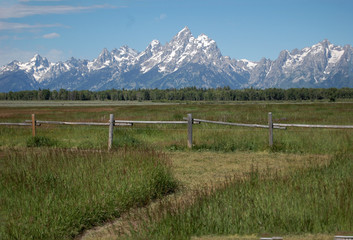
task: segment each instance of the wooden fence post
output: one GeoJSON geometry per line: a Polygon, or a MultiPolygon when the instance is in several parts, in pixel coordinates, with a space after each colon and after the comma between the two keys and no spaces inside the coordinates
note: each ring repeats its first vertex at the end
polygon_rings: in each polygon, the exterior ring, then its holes
{"type": "Polygon", "coordinates": [[[32,114],[32,136],[35,137],[36,135],[36,125],[35,114],[32,114]]]}
{"type": "Polygon", "coordinates": [[[268,117],[269,133],[269,146],[272,147],[273,145],[273,123],[272,116],[272,112],[270,112],[268,113],[268,117]]]}
{"type": "Polygon", "coordinates": [[[188,135],[187,142],[188,148],[190,148],[191,150],[192,146],[192,125],[193,123],[192,114],[187,114],[188,128],[188,135]]]}
{"type": "Polygon", "coordinates": [[[108,145],[108,151],[110,151],[112,147],[113,140],[113,136],[114,120],[114,114],[110,114],[109,126],[109,130],[108,145]]]}

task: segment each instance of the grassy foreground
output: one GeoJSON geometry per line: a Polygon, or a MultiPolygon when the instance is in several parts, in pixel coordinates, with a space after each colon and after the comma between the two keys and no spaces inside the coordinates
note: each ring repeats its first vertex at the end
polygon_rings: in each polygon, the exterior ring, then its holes
{"type": "Polygon", "coordinates": [[[261,173],[256,169],[251,170],[245,178],[229,180],[220,188],[196,191],[194,199],[188,200],[172,205],[160,205],[160,210],[154,212],[143,231],[136,232],[127,239],[188,239],[192,236],[215,235],[228,235],[233,234],[246,235],[264,233],[272,233],[278,235],[313,233],[329,233],[333,234],[339,231],[351,231],[353,227],[353,201],[353,178],[352,174],[353,168],[352,154],[340,154],[332,158],[330,163],[326,165],[313,167],[307,170],[298,170],[286,176],[268,171],[261,173]],[[154,218],[163,218],[155,224],[154,218]],[[157,215],[162,213],[162,217],[157,215]]]}
{"type": "MultiPolygon", "coordinates": [[[[224,188],[223,184],[231,178],[241,178],[255,166],[261,172],[270,170],[274,172],[280,173],[284,176],[298,169],[304,170],[311,167],[323,166],[329,163],[330,159],[330,155],[310,155],[261,152],[254,153],[248,152],[225,153],[213,152],[172,152],[167,154],[171,162],[174,176],[181,183],[181,188],[176,192],[143,208],[134,209],[116,220],[104,225],[85,232],[81,239],[84,240],[118,239],[125,234],[129,233],[132,226],[138,232],[139,227],[144,225],[149,218],[148,215],[154,215],[153,222],[157,222],[159,218],[163,218],[163,214],[160,214],[159,202],[161,201],[168,205],[178,207],[180,200],[184,203],[193,204],[190,200],[195,198],[194,190],[199,191],[200,187],[206,189],[219,187],[224,188]]],[[[309,238],[306,240],[314,240],[309,238]]]]}
{"type": "MultiPolygon", "coordinates": [[[[188,239],[192,237],[208,238],[215,235],[240,237],[247,236],[251,237],[263,233],[278,233],[285,237],[289,234],[301,236],[307,233],[334,233],[338,231],[352,231],[352,177],[348,175],[352,170],[353,130],[291,128],[274,131],[274,148],[268,148],[268,130],[223,126],[208,124],[194,125],[194,150],[186,149],[186,125],[138,125],[114,128],[114,151],[110,153],[103,152],[107,147],[108,127],[100,127],[43,125],[37,128],[37,139],[31,138],[31,127],[10,127],[0,126],[0,239],[70,239],[86,229],[106,221],[117,218],[129,209],[148,204],[150,200],[172,191],[177,187],[171,173],[188,189],[197,189],[190,200],[182,198],[171,204],[155,204],[154,208],[161,211],[151,212],[143,226],[130,238],[135,239],[188,239]],[[160,152],[166,152],[173,161],[172,170],[160,152]],[[224,175],[237,175],[225,181],[224,175]],[[199,187],[211,182],[216,184],[203,188],[199,187]],[[190,158],[194,159],[188,163],[183,160],[190,158]]],[[[267,112],[273,112],[274,122],[292,123],[352,125],[353,103],[274,103],[259,102],[231,104],[225,103],[208,104],[188,103],[168,105],[141,105],[65,106],[30,106],[16,107],[0,106],[0,122],[22,122],[34,112],[39,120],[107,122],[111,112],[117,119],[134,120],[180,120],[191,112],[195,118],[233,122],[267,124],[267,112]]],[[[107,239],[116,239],[114,234],[107,239]]]]}
{"type": "Polygon", "coordinates": [[[173,179],[163,156],[152,151],[142,149],[126,150],[118,153],[71,151],[40,148],[42,149],[29,149],[22,151],[15,150],[0,152],[0,186],[1,206],[0,239],[71,239],[85,229],[108,220],[118,217],[125,211],[132,207],[143,206],[152,200],[175,190],[177,184],[173,179]]]}

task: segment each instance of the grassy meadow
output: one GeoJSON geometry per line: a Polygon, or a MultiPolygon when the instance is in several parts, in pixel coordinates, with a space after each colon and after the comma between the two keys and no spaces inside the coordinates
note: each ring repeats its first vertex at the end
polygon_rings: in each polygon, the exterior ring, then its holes
{"type": "MultiPolygon", "coordinates": [[[[267,124],[268,112],[272,112],[275,123],[340,124],[352,124],[353,103],[279,103],[257,103],[227,104],[199,104],[195,103],[185,104],[149,104],[131,105],[82,106],[30,107],[0,107],[0,122],[21,122],[30,118],[32,113],[36,114],[36,120],[81,121],[107,122],[111,113],[119,120],[182,120],[188,113],[192,113],[194,118],[244,123],[267,124]]],[[[193,125],[194,130],[193,135],[194,150],[201,151],[220,151],[224,152],[247,151],[268,151],[268,129],[248,128],[207,124],[193,125]]],[[[352,150],[351,130],[333,129],[311,129],[289,128],[285,130],[274,130],[274,151],[293,153],[332,153],[343,150],[352,150]]],[[[186,125],[145,125],[137,124],[132,127],[114,127],[114,146],[118,147],[125,146],[144,146],[159,150],[176,151],[186,151],[186,125]]],[[[107,141],[108,127],[94,126],[60,126],[44,125],[37,128],[37,135],[53,140],[51,145],[62,148],[97,149],[107,149],[107,141]]],[[[26,147],[32,132],[30,127],[4,127],[0,126],[0,145],[6,147],[26,147]]]]}
{"type": "MultiPolygon", "coordinates": [[[[314,239],[318,236],[332,237],[336,232],[353,232],[352,177],[353,130],[288,128],[284,130],[274,129],[274,147],[268,147],[268,129],[263,129],[203,124],[193,125],[193,150],[187,148],[187,125],[154,125],[140,124],[114,128],[113,151],[107,152],[108,126],[73,126],[43,125],[36,128],[37,138],[31,138],[31,128],[27,126],[0,126],[0,178],[1,212],[0,239],[68,239],[77,237],[85,230],[109,221],[111,226],[95,229],[80,237],[84,239],[114,239],[118,238],[139,239],[216,239],[220,236],[231,239],[255,239],[262,234],[277,234],[294,238],[301,236],[312,236],[306,239],[314,239]]],[[[31,114],[35,112],[37,120],[108,122],[111,112],[118,120],[182,120],[188,113],[192,113],[194,118],[243,123],[267,124],[268,112],[272,112],[274,123],[283,123],[353,125],[353,102],[290,102],[204,103],[196,102],[166,103],[135,103],[123,104],[119,102],[56,102],[51,105],[36,103],[0,102],[0,122],[22,122],[31,118],[31,114]]]]}
{"type": "Polygon", "coordinates": [[[155,214],[162,214],[162,216],[151,215],[143,228],[133,233],[128,239],[188,239],[193,236],[216,235],[228,235],[232,234],[247,235],[258,233],[273,233],[278,236],[293,234],[314,233],[333,233],[345,230],[352,230],[353,222],[352,216],[353,212],[353,179],[352,174],[353,168],[352,155],[340,155],[332,158],[330,164],[319,167],[311,167],[307,171],[297,170],[286,176],[268,171],[259,172],[255,167],[241,179],[235,178],[226,180],[221,187],[209,190],[203,189],[195,192],[193,200],[187,199],[172,206],[161,204],[155,214]],[[157,223],[153,219],[161,219],[157,223]]]}

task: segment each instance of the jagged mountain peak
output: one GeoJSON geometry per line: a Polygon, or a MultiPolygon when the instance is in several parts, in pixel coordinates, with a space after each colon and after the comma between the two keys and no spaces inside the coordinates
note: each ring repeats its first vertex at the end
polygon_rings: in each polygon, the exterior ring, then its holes
{"type": "Polygon", "coordinates": [[[327,46],[331,45],[330,41],[328,39],[324,39],[324,40],[320,42],[320,44],[327,47],[327,46]]]}
{"type": "Polygon", "coordinates": [[[335,50],[339,50],[344,49],[340,46],[337,46],[331,43],[326,39],[324,39],[324,40],[310,47],[304,48],[303,51],[310,51],[312,55],[313,54],[323,53],[324,54],[328,52],[329,51],[335,50]]]}
{"type": "Polygon", "coordinates": [[[193,36],[189,28],[187,26],[185,27],[179,32],[175,35],[170,43],[181,42],[187,43],[191,37],[192,39],[193,37],[193,36]]]}
{"type": "Polygon", "coordinates": [[[110,55],[110,53],[108,49],[107,48],[103,48],[103,49],[99,55],[98,59],[100,57],[106,57],[110,55]]]}
{"type": "Polygon", "coordinates": [[[42,66],[47,67],[49,66],[49,64],[48,60],[44,57],[44,58],[39,55],[40,54],[35,54],[33,58],[30,61],[31,64],[36,67],[42,66]]]}
{"type": "Polygon", "coordinates": [[[159,40],[153,39],[155,40],[152,40],[150,44],[149,44],[147,48],[153,49],[161,47],[161,44],[159,40]]]}
{"type": "Polygon", "coordinates": [[[222,55],[216,44],[216,42],[204,34],[202,34],[195,38],[188,27],[184,27],[175,37],[163,47],[158,41],[153,40],[146,50],[139,55],[139,62],[143,61],[141,65],[141,72],[145,73],[158,66],[158,72],[165,74],[175,72],[184,66],[190,63],[202,65],[222,65],[223,63],[221,59],[222,55]]]}
{"type": "Polygon", "coordinates": [[[119,61],[122,58],[126,58],[130,59],[134,58],[139,54],[138,51],[135,50],[131,48],[126,45],[125,45],[117,49],[113,49],[111,53],[115,60],[119,61]]]}
{"type": "Polygon", "coordinates": [[[192,35],[191,31],[190,30],[186,25],[181,31],[180,30],[176,36],[180,37],[192,35]]]}
{"type": "Polygon", "coordinates": [[[113,88],[177,88],[193,86],[208,88],[227,86],[234,88],[242,88],[249,87],[262,88],[277,87],[281,88],[298,87],[353,87],[353,49],[349,44],[344,47],[334,45],[326,39],[311,46],[301,49],[285,50],[281,51],[277,59],[273,60],[264,58],[257,62],[250,61],[245,59],[238,60],[227,57],[223,57],[215,41],[205,34],[194,37],[188,27],[185,27],[163,46],[158,40],[152,40],[143,52],[139,52],[125,45],[117,49],[110,51],[105,47],[96,58],[91,61],[72,58],[64,62],[53,63],[49,64],[47,59],[37,54],[28,63],[23,63],[15,61],[5,66],[0,68],[0,91],[11,91],[22,90],[26,88],[35,89],[39,87],[54,89],[66,88],[71,90],[78,89],[101,90],[113,88]],[[11,81],[17,83],[9,87],[5,85],[11,81]],[[27,81],[31,84],[20,86],[22,81],[27,81]],[[18,76],[28,79],[19,79],[18,76]]]}
{"type": "Polygon", "coordinates": [[[282,50],[279,55],[277,59],[277,61],[284,61],[289,58],[291,57],[291,53],[287,50],[282,50]]]}
{"type": "Polygon", "coordinates": [[[96,64],[110,64],[111,60],[112,60],[112,56],[110,52],[106,49],[108,48],[104,48],[101,52],[98,57],[95,61],[96,64]]]}
{"type": "MultiPolygon", "coordinates": [[[[81,63],[83,65],[87,65],[88,60],[83,60],[77,59],[73,57],[72,57],[64,63],[66,63],[66,66],[71,66],[69,65],[76,67],[81,67],[81,63]]],[[[59,63],[61,63],[60,61],[59,63]]],[[[65,64],[64,65],[65,67],[65,64]]]]}
{"type": "Polygon", "coordinates": [[[215,44],[217,43],[206,35],[204,34],[200,34],[196,39],[197,42],[201,44],[200,48],[201,47],[206,47],[213,44],[215,44]]]}
{"type": "MultiPolygon", "coordinates": [[[[152,57],[158,54],[158,52],[161,52],[162,45],[161,44],[158,40],[152,40],[150,44],[147,46],[145,50],[138,54],[138,55],[134,61],[134,63],[139,64],[141,64],[141,69],[142,73],[145,69],[147,69],[144,65],[154,65],[154,63],[152,64],[153,60],[152,57]],[[146,61],[149,62],[151,63],[146,63],[146,61]]],[[[149,69],[151,68],[147,68],[149,69]]]]}
{"type": "Polygon", "coordinates": [[[152,40],[150,44],[147,47],[145,51],[153,53],[155,53],[161,50],[162,45],[161,44],[158,40],[152,40]]]}
{"type": "Polygon", "coordinates": [[[30,60],[30,62],[34,62],[41,59],[43,58],[38,54],[35,54],[30,60]]]}
{"type": "Polygon", "coordinates": [[[122,54],[133,55],[137,55],[138,53],[138,51],[134,50],[136,49],[133,49],[126,45],[124,45],[120,47],[117,51],[119,51],[121,55],[122,54]]]}

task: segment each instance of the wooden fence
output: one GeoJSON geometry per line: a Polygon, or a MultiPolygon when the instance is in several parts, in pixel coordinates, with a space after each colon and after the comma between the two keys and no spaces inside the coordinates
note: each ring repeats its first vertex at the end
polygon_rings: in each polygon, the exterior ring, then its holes
{"type": "Polygon", "coordinates": [[[257,124],[235,123],[229,122],[215,121],[200,119],[192,118],[192,114],[187,114],[187,118],[183,118],[183,121],[149,121],[127,120],[115,120],[113,114],[110,114],[109,123],[95,122],[77,122],[55,121],[50,121],[36,120],[34,113],[31,120],[27,120],[23,123],[0,123],[0,125],[17,126],[32,126],[32,136],[36,136],[36,127],[42,124],[69,125],[75,125],[98,126],[109,126],[108,141],[108,150],[111,150],[113,141],[113,134],[114,126],[132,126],[135,124],[187,124],[187,144],[188,148],[192,148],[192,144],[193,124],[199,124],[204,123],[224,125],[245,127],[260,128],[269,128],[269,146],[272,147],[273,145],[273,129],[279,129],[284,130],[288,127],[319,128],[346,129],[353,129],[353,125],[320,125],[298,124],[291,124],[273,123],[272,114],[270,111],[268,114],[268,124],[266,125],[257,124]]]}
{"type": "MultiPolygon", "coordinates": [[[[334,240],[353,240],[353,236],[334,236],[334,240]]],[[[260,240],[283,240],[283,237],[261,237],[260,240]]]]}
{"type": "Polygon", "coordinates": [[[336,236],[335,235],[334,240],[353,240],[353,236],[336,236]]]}
{"type": "MultiPolygon", "coordinates": [[[[334,240],[353,240],[353,236],[334,236],[334,240]]],[[[283,240],[283,237],[261,237],[260,240],[283,240]]]]}
{"type": "Polygon", "coordinates": [[[281,237],[261,237],[260,240],[283,240],[283,238],[281,237]]]}

